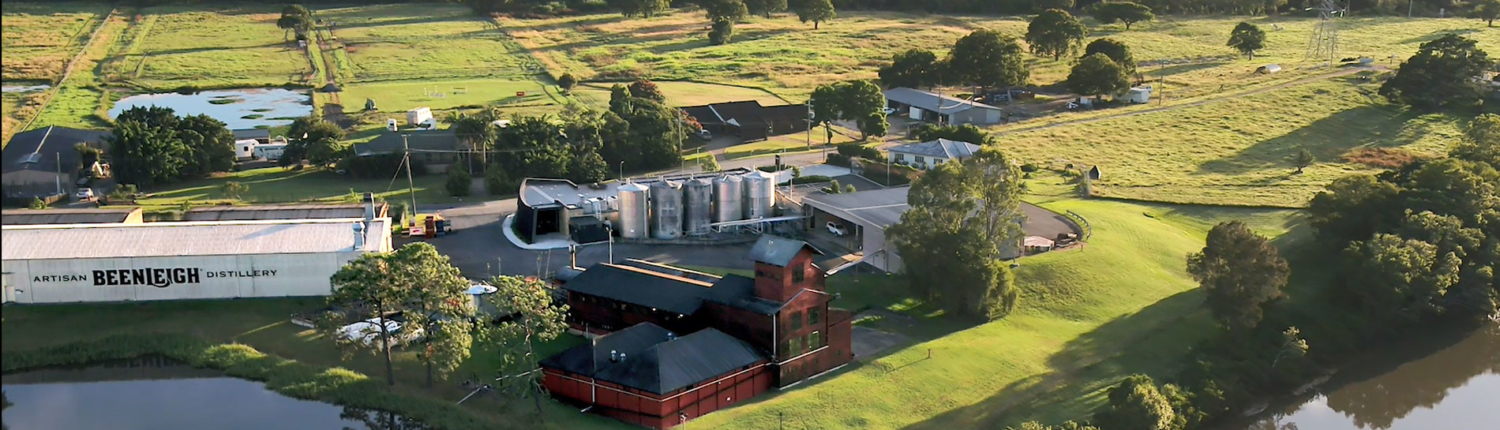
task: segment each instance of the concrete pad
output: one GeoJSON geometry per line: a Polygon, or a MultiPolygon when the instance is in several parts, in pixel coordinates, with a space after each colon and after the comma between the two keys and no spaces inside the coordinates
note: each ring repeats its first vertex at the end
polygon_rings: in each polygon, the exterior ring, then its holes
{"type": "Polygon", "coordinates": [[[505,217],[502,224],[502,229],[505,237],[509,241],[516,247],[528,250],[540,250],[565,249],[574,244],[571,240],[547,237],[535,243],[526,243],[517,236],[512,228],[514,217],[514,213],[505,217]]]}
{"type": "Polygon", "coordinates": [[[909,339],[901,335],[884,332],[870,328],[856,325],[852,329],[852,349],[856,359],[867,362],[879,357],[883,353],[897,346],[908,343],[909,339]]]}

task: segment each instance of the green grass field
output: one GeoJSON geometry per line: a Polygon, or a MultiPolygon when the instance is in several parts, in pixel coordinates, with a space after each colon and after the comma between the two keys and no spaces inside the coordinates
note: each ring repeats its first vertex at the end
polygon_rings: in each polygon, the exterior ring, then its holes
{"type": "Polygon", "coordinates": [[[40,4],[30,3],[6,2],[0,9],[4,17],[4,24],[0,31],[0,48],[5,54],[0,60],[0,76],[9,84],[16,81],[51,81],[61,76],[65,65],[87,40],[93,25],[108,14],[109,6],[101,3],[65,2],[40,4]]]}
{"type": "Polygon", "coordinates": [[[543,88],[544,84],[534,80],[467,79],[463,80],[415,80],[360,83],[348,86],[338,95],[346,112],[356,112],[364,109],[366,98],[376,101],[379,111],[400,113],[418,107],[429,107],[435,110],[445,110],[486,106],[498,106],[507,110],[550,106],[553,110],[560,109],[560,98],[543,88]],[[525,96],[517,96],[517,92],[524,92],[525,96]]]}
{"type": "MultiPolygon", "coordinates": [[[[701,12],[684,12],[648,19],[628,19],[615,15],[593,15],[537,20],[502,19],[501,24],[555,73],[570,72],[582,78],[640,75],[656,79],[690,79],[762,87],[783,96],[800,100],[818,84],[853,78],[874,78],[876,69],[898,51],[921,46],[943,55],[953,41],[975,29],[991,28],[1016,37],[1023,35],[1028,22],[1020,17],[965,17],[841,11],[838,18],[816,31],[787,14],[769,20],[757,17],[737,26],[733,43],[714,47],[706,41],[706,20],[701,12]]],[[[1146,66],[1141,69],[1150,79],[1165,75],[1169,97],[1188,98],[1267,81],[1286,80],[1300,76],[1304,49],[1315,20],[1302,18],[1164,17],[1159,22],[1139,23],[1126,32],[1121,24],[1101,25],[1089,18],[1090,38],[1114,37],[1130,45],[1137,61],[1144,64],[1173,63],[1165,66],[1146,66]],[[1243,20],[1258,23],[1268,31],[1267,48],[1252,62],[1224,45],[1231,27],[1243,20]],[[1256,66],[1280,62],[1291,72],[1270,76],[1253,75],[1256,66]]],[[[1345,56],[1366,55],[1386,63],[1391,54],[1404,59],[1421,43],[1445,32],[1463,32],[1491,51],[1500,51],[1500,35],[1483,29],[1482,21],[1467,19],[1352,18],[1344,21],[1340,47],[1345,56]]],[[[1029,58],[1034,84],[1050,84],[1064,79],[1071,59],[1029,58]]]]}
{"type": "MultiPolygon", "coordinates": [[[[776,95],[761,89],[725,85],[680,81],[657,81],[656,85],[672,106],[691,106],[725,102],[754,100],[765,106],[781,105],[789,103],[776,95]]],[[[586,83],[579,85],[572,90],[572,96],[591,105],[601,107],[607,107],[610,96],[610,89],[615,83],[586,83]]]]}
{"type": "Polygon", "coordinates": [[[380,5],[314,10],[319,18],[336,23],[332,31],[347,52],[348,66],[355,81],[484,77],[527,78],[545,71],[490,20],[475,15],[469,8],[455,5],[407,4],[403,5],[380,5]]]}
{"type": "MultiPolygon", "coordinates": [[[[406,200],[408,193],[405,177],[391,178],[357,179],[320,169],[289,170],[278,167],[271,167],[230,173],[212,178],[171,185],[157,190],[142,190],[149,196],[137,200],[137,204],[151,210],[175,208],[185,201],[200,205],[239,203],[262,204],[308,202],[325,202],[350,203],[358,201],[358,193],[371,192],[387,200],[406,200]],[[222,194],[222,185],[230,181],[240,182],[250,188],[236,200],[222,194]]],[[[418,204],[449,203],[458,201],[443,188],[445,177],[439,173],[414,177],[418,204]]]]}
{"type": "Polygon", "coordinates": [[[132,19],[121,49],[104,74],[131,84],[159,90],[168,90],[187,85],[203,88],[254,87],[307,83],[313,69],[305,54],[295,43],[286,43],[282,30],[275,27],[275,21],[279,16],[279,7],[261,6],[205,11],[200,7],[162,6],[139,10],[132,19]]]}
{"type": "Polygon", "coordinates": [[[1392,106],[1374,94],[1379,85],[1351,76],[1234,99],[1166,111],[1001,135],[998,139],[1000,147],[1028,162],[1063,167],[1064,162],[1080,166],[1099,165],[1104,177],[1094,183],[1096,194],[1101,196],[1181,203],[1301,207],[1328,182],[1351,173],[1370,173],[1376,169],[1344,160],[1348,151],[1364,148],[1401,148],[1419,155],[1437,156],[1459,140],[1464,121],[1455,115],[1435,114],[1421,115],[1392,106]],[[1319,162],[1297,175],[1288,159],[1304,147],[1316,156],[1319,162]]]}

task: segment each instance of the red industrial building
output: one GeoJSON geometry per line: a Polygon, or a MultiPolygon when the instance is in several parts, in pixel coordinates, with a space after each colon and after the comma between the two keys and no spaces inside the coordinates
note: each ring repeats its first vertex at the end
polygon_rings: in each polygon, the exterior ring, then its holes
{"type": "Polygon", "coordinates": [[[664,429],[741,402],[774,387],[786,387],[851,362],[851,312],[829,306],[833,296],[825,291],[825,272],[812,262],[818,250],[801,241],[765,235],[752,247],[750,258],[755,261],[755,278],[733,275],[721,277],[634,259],[622,264],[597,264],[565,280],[561,287],[567,294],[572,327],[593,337],[589,344],[578,346],[543,360],[544,384],[554,397],[590,407],[592,411],[638,425],[664,429]]]}

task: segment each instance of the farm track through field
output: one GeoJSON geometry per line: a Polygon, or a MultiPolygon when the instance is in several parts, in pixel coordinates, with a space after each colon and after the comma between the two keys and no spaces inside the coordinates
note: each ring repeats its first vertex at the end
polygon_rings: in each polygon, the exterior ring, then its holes
{"type": "Polygon", "coordinates": [[[78,51],[68,62],[65,66],[62,74],[57,80],[52,88],[48,89],[48,94],[36,111],[36,115],[32,116],[22,127],[16,129],[17,132],[28,130],[37,119],[41,117],[47,106],[58,93],[71,75],[76,64],[87,52],[100,32],[108,22],[118,11],[112,8],[110,12],[96,23],[94,23],[94,28],[90,33],[88,39],[79,46],[78,51]]]}
{"type": "Polygon", "coordinates": [[[1388,67],[1376,65],[1369,67],[1355,67],[1254,89],[1246,91],[1210,97],[1190,102],[1137,111],[1128,112],[1059,122],[1033,127],[993,132],[995,137],[1018,133],[1043,130],[1063,126],[1085,124],[1108,120],[1163,112],[1186,108],[1199,106],[1241,98],[1338,77],[1345,76],[1365,71],[1389,71],[1388,67]]]}

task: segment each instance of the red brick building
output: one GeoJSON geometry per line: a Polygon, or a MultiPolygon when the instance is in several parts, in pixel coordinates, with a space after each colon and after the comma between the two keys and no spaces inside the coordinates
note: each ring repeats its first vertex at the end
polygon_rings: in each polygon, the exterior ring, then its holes
{"type": "Polygon", "coordinates": [[[773,387],[785,387],[851,362],[851,312],[829,306],[833,298],[825,289],[825,272],[812,262],[818,251],[804,242],[767,235],[751,249],[750,258],[755,261],[755,278],[733,275],[721,277],[644,261],[595,265],[565,281],[561,288],[567,292],[572,327],[589,334],[602,334],[590,344],[579,346],[543,361],[544,383],[555,397],[592,407],[596,412],[647,427],[666,428],[740,402],[773,387]]]}

